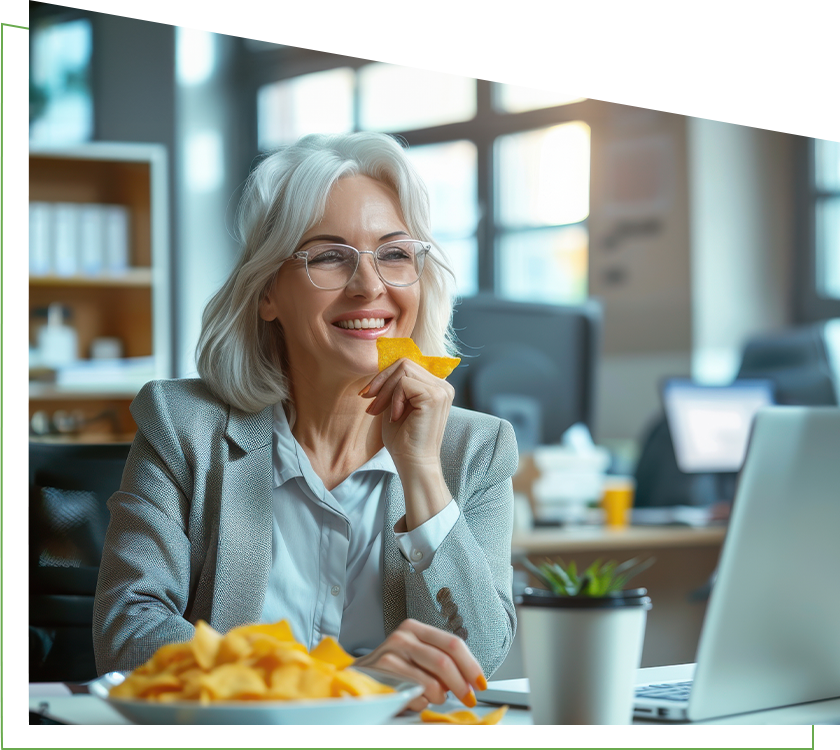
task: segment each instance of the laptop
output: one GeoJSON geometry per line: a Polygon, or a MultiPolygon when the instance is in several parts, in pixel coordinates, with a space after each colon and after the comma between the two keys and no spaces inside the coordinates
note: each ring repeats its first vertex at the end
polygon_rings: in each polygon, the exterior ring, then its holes
{"type": "MultiPolygon", "coordinates": [[[[693,681],[637,686],[634,717],[678,721],[696,721],[840,697],[840,462],[840,409],[831,407],[770,407],[762,408],[755,416],[747,453],[700,638],[693,681]]],[[[493,702],[506,698],[514,705],[527,704],[527,679],[492,682],[492,688],[478,697],[493,702]]]]}
{"type": "Polygon", "coordinates": [[[757,412],[697,650],[697,663],[692,684],[638,687],[634,716],[693,721],[790,705],[840,696],[840,471],[840,408],[768,407],[757,412]]]}

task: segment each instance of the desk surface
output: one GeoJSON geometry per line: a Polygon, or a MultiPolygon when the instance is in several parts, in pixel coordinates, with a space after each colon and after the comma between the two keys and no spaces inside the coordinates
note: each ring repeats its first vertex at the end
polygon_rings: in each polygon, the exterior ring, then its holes
{"type": "Polygon", "coordinates": [[[571,526],[555,528],[538,528],[526,533],[515,533],[512,540],[513,551],[528,554],[553,554],[559,552],[618,551],[632,549],[686,548],[693,547],[720,547],[726,534],[726,526],[693,527],[685,526],[629,526],[625,528],[612,528],[600,526],[571,526]]]}
{"type": "MultiPolygon", "coordinates": [[[[34,693],[34,686],[30,686],[30,710],[38,712],[45,703],[50,707],[46,711],[47,715],[69,724],[105,725],[110,724],[129,724],[127,720],[101,700],[91,695],[54,696],[39,696],[34,693]]],[[[703,723],[709,724],[830,724],[840,722],[840,698],[721,718],[703,723]]],[[[685,679],[693,673],[694,664],[639,669],[636,682],[643,683],[677,679],[685,679]]],[[[501,723],[508,725],[532,725],[530,710],[511,708],[501,723]]],[[[421,723],[417,713],[394,718],[390,723],[400,725],[421,723]]],[[[438,710],[445,712],[464,708],[457,700],[451,699],[438,710]]],[[[480,715],[494,709],[492,706],[479,704],[475,712],[480,715]]],[[[662,724],[661,722],[635,721],[642,724],[662,724]]]]}

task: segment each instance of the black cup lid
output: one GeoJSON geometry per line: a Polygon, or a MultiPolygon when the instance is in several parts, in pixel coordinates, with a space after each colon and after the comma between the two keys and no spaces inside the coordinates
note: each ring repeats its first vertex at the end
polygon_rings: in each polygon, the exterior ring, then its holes
{"type": "Polygon", "coordinates": [[[520,606],[532,606],[554,608],[585,609],[599,609],[639,607],[651,610],[652,604],[645,588],[630,589],[611,593],[601,597],[577,596],[562,596],[543,589],[535,589],[527,587],[521,596],[516,597],[516,604],[520,606]]]}

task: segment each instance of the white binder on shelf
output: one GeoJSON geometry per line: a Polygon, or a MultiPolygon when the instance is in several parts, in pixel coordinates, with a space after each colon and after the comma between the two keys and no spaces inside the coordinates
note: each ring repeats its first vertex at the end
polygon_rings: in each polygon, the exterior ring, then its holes
{"type": "Polygon", "coordinates": [[[51,204],[43,202],[29,202],[29,273],[33,276],[41,276],[49,274],[52,270],[51,253],[50,247],[51,243],[50,233],[51,215],[52,208],[51,204]]]}
{"type": "Polygon", "coordinates": [[[52,210],[52,234],[53,260],[52,265],[54,273],[60,276],[72,276],[78,273],[79,269],[78,249],[79,245],[79,223],[80,209],[79,204],[69,203],[55,203],[52,210]]]}
{"type": "Polygon", "coordinates": [[[129,215],[127,207],[115,205],[103,206],[104,244],[105,269],[112,273],[118,273],[126,271],[129,266],[129,215]]]}
{"type": "Polygon", "coordinates": [[[80,208],[79,225],[79,269],[82,274],[89,275],[98,275],[102,273],[104,265],[104,247],[103,206],[96,204],[85,204],[80,208]]]}

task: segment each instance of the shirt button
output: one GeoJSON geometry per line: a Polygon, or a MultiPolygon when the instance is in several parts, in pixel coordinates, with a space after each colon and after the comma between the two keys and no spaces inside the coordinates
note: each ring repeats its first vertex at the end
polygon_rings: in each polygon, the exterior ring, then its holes
{"type": "Polygon", "coordinates": [[[416,549],[412,551],[411,555],[411,559],[414,561],[419,561],[423,559],[423,552],[418,549],[416,549]]]}
{"type": "Polygon", "coordinates": [[[340,592],[340,586],[336,585],[333,585],[331,589],[331,594],[334,596],[338,596],[340,592]]]}

